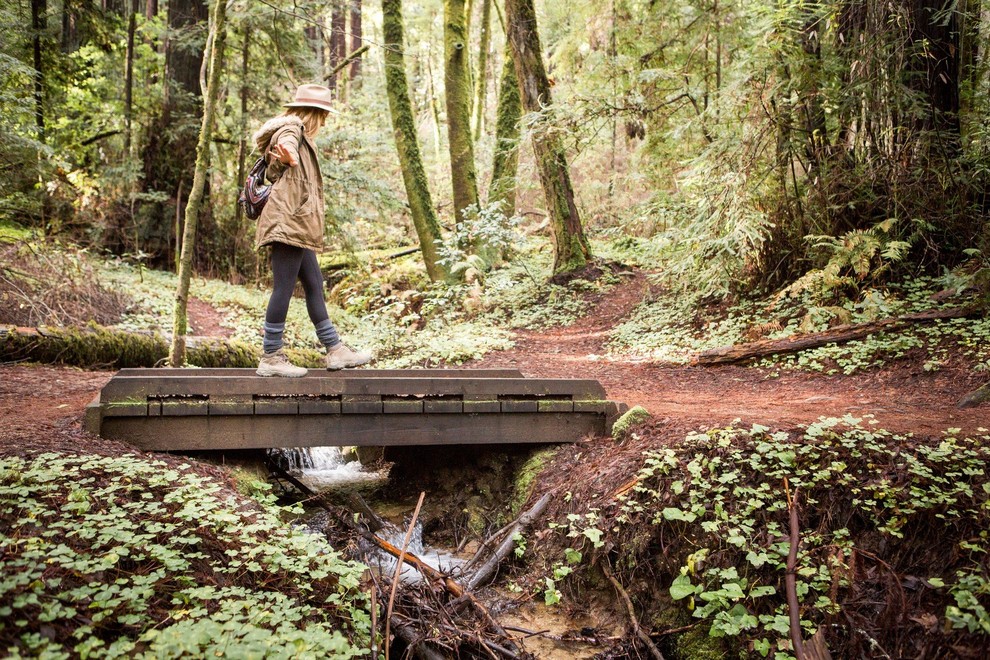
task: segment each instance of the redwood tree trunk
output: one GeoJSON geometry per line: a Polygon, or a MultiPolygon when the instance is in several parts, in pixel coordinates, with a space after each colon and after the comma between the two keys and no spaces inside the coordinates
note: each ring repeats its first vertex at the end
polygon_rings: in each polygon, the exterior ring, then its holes
{"type": "MultiPolygon", "coordinates": [[[[350,30],[351,42],[350,49],[352,53],[360,49],[363,44],[362,21],[362,0],[352,0],[351,4],[350,25],[350,30]]],[[[361,58],[357,57],[351,62],[350,67],[349,76],[351,85],[355,87],[360,86],[361,68],[361,58]]]]}
{"type": "Polygon", "coordinates": [[[40,141],[45,142],[44,86],[45,82],[45,75],[43,51],[45,36],[47,29],[47,0],[31,0],[33,63],[35,72],[34,83],[35,120],[40,141]]]}
{"type": "MultiPolygon", "coordinates": [[[[347,15],[344,5],[344,0],[334,0],[332,7],[331,20],[330,53],[329,70],[333,71],[346,57],[346,19],[347,15]]],[[[327,85],[332,89],[337,89],[339,77],[339,72],[332,76],[327,85]]]]}
{"type": "Polygon", "coordinates": [[[958,11],[951,8],[946,0],[912,0],[909,4],[913,26],[911,41],[916,53],[912,63],[913,87],[921,93],[929,105],[929,115],[918,123],[922,129],[935,130],[943,133],[941,140],[949,149],[949,155],[957,155],[959,147],[960,123],[959,113],[960,105],[959,76],[960,72],[960,20],[958,11]]]}
{"type": "Polygon", "coordinates": [[[188,171],[190,156],[195,152],[197,141],[194,119],[202,116],[202,92],[200,84],[200,72],[203,60],[203,47],[190,43],[187,34],[208,18],[208,8],[203,0],[170,0],[167,9],[169,29],[165,42],[165,70],[164,99],[161,113],[148,131],[148,140],[144,150],[144,189],[165,192],[172,198],[167,203],[143,202],[136,234],[138,242],[132,249],[141,249],[156,256],[152,261],[160,265],[173,262],[171,251],[174,216],[182,212],[177,197],[178,185],[184,178],[188,187],[188,171]]]}
{"type": "MultiPolygon", "coordinates": [[[[577,270],[586,265],[591,255],[574,199],[574,194],[563,146],[556,132],[537,125],[533,131],[533,146],[550,218],[555,246],[554,274],[577,270]]],[[[543,61],[533,0],[506,0],[505,6],[508,35],[519,85],[523,108],[530,113],[544,113],[552,107],[550,87],[543,61]]]]}
{"type": "Polygon", "coordinates": [[[401,0],[382,0],[384,55],[387,94],[395,141],[411,214],[418,237],[428,275],[434,281],[445,279],[448,275],[445,268],[438,262],[437,242],[441,239],[439,223],[433,205],[418,145],[415,121],[409,94],[405,68],[401,0]]]}

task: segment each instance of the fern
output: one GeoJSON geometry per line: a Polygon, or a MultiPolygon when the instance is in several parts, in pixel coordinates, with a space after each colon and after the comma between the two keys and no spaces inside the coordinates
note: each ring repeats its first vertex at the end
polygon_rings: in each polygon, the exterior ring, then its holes
{"type": "Polygon", "coordinates": [[[814,250],[822,251],[829,258],[823,267],[809,271],[780,292],[777,297],[788,296],[794,298],[807,292],[813,302],[821,304],[850,295],[858,295],[864,285],[872,285],[890,268],[891,264],[901,261],[906,257],[911,247],[908,241],[894,240],[892,233],[897,219],[888,219],[867,230],[852,230],[838,237],[818,235],[811,235],[804,237],[814,250]]]}

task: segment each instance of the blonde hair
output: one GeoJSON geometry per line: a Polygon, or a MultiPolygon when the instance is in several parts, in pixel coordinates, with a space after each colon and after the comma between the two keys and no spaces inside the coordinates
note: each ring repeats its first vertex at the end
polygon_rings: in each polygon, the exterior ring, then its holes
{"type": "Polygon", "coordinates": [[[308,137],[313,138],[318,132],[323,125],[329,112],[315,107],[291,107],[286,110],[285,115],[292,115],[300,118],[303,124],[305,133],[308,137]]]}

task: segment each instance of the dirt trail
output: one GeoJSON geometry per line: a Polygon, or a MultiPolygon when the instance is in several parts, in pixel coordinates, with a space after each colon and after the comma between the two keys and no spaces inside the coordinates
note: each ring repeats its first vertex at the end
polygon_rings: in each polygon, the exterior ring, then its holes
{"type": "Polygon", "coordinates": [[[602,296],[587,315],[569,327],[518,333],[517,346],[513,350],[491,354],[466,366],[516,368],[531,377],[598,378],[612,399],[632,405],[642,405],[654,415],[700,426],[727,424],[738,418],[747,423],[786,427],[813,422],[821,416],[874,415],[882,428],[919,434],[937,434],[954,426],[969,430],[990,426],[990,404],[963,411],[954,407],[959,398],[980,384],[972,373],[957,368],[931,373],[925,372],[920,365],[904,359],[883,370],[848,376],[832,376],[780,370],[780,377],[770,377],[768,370],[735,366],[709,367],[662,365],[605,357],[609,330],[622,322],[642,299],[648,285],[644,275],[636,273],[602,296]]]}
{"type": "MultiPolygon", "coordinates": [[[[975,375],[962,369],[949,369],[927,374],[916,361],[903,360],[884,370],[849,376],[832,376],[782,371],[778,378],[769,378],[767,370],[734,366],[712,367],[668,366],[604,357],[609,331],[630,314],[646,292],[646,277],[636,273],[593,302],[588,314],[569,327],[519,332],[515,349],[494,353],[465,367],[514,367],[530,377],[595,378],[602,382],[611,399],[645,407],[656,416],[674,421],[680,426],[724,425],[736,420],[786,428],[815,421],[818,417],[873,414],[882,427],[901,432],[936,434],[955,426],[968,431],[990,426],[990,403],[967,411],[954,407],[960,397],[980,384],[975,375]]],[[[86,405],[109,379],[113,372],[89,372],[73,368],[0,365],[0,454],[52,447],[57,438],[67,438],[61,431],[78,428],[86,405]]],[[[212,309],[197,309],[201,327],[219,330],[219,315],[212,309]]]]}

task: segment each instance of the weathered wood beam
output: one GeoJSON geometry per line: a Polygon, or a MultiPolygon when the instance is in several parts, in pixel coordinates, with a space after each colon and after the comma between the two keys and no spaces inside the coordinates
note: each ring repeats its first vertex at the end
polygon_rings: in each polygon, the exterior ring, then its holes
{"type": "Polygon", "coordinates": [[[310,415],[305,414],[170,416],[121,417],[105,416],[97,420],[94,413],[87,417],[87,431],[97,425],[101,437],[120,440],[149,451],[176,451],[325,446],[405,446],[428,445],[529,444],[576,442],[586,437],[605,434],[607,421],[604,415],[592,413],[535,413],[446,414],[442,413],[310,415]]]}

